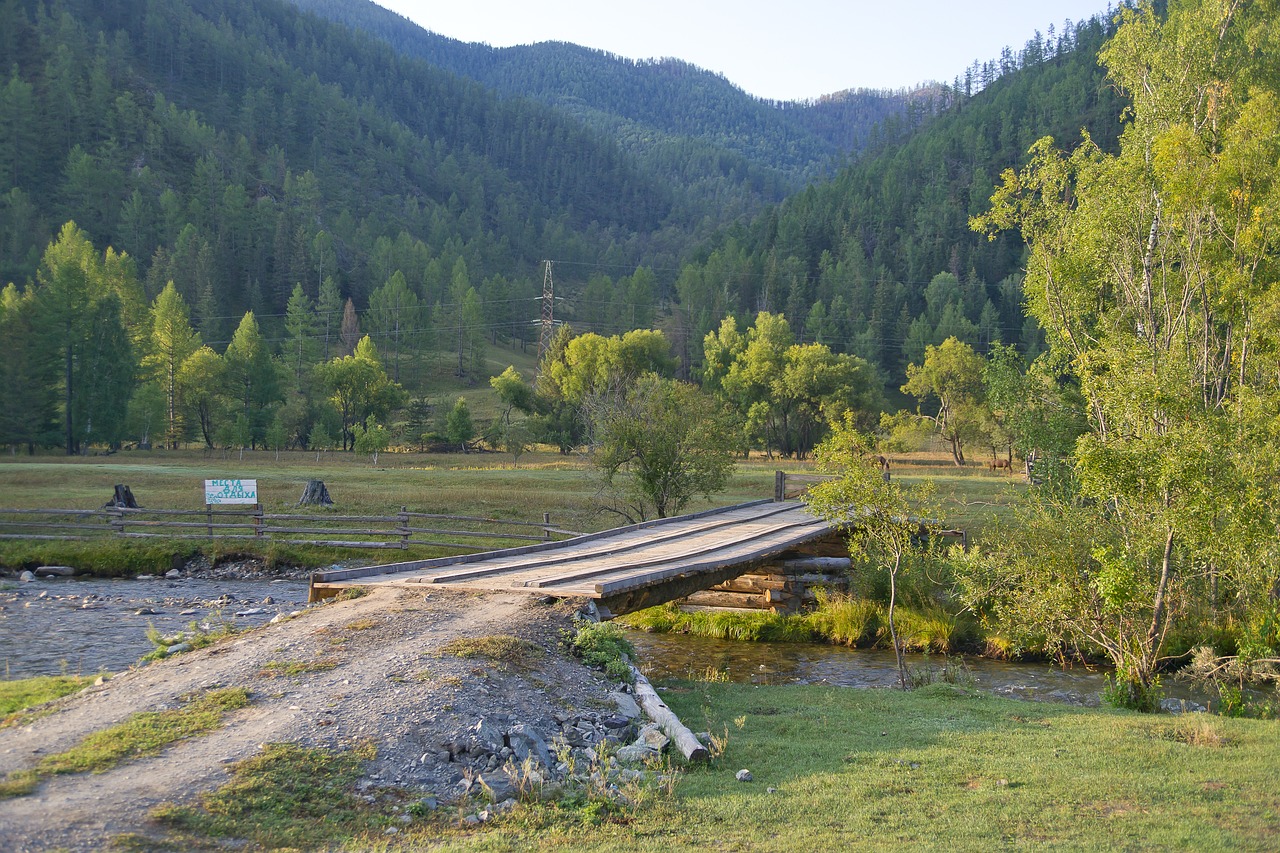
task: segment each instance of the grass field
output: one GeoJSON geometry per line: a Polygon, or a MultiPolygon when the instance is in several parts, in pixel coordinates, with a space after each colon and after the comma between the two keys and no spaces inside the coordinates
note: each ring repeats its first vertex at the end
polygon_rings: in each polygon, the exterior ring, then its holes
{"type": "MultiPolygon", "coordinates": [[[[480,516],[517,521],[540,521],[547,512],[554,526],[588,533],[625,523],[625,519],[598,509],[596,480],[585,457],[545,450],[526,453],[516,460],[506,453],[437,454],[382,453],[375,468],[367,456],[342,453],[247,451],[154,450],[122,452],[108,456],[12,455],[0,457],[0,508],[94,509],[111,498],[114,484],[127,484],[142,506],[155,509],[202,509],[204,479],[257,479],[261,502],[268,513],[293,511],[308,479],[324,480],[335,502],[334,513],[369,515],[393,513],[405,507],[414,512],[480,516]]],[[[1006,509],[1021,487],[1016,478],[993,474],[977,466],[957,470],[940,454],[917,454],[895,460],[894,475],[908,481],[929,478],[937,483],[948,525],[975,531],[1006,509]]],[[[687,511],[772,497],[775,469],[803,473],[811,471],[811,463],[753,457],[740,463],[728,489],[707,501],[697,497],[687,511]]],[[[313,552],[291,549],[283,559],[326,562],[336,559],[332,549],[313,552]]],[[[0,549],[0,560],[32,559],[30,543],[18,548],[13,540],[0,549]]],[[[56,545],[42,545],[40,559],[56,559],[56,545]]],[[[376,557],[376,553],[346,552],[347,558],[376,557]]]]}
{"type": "Polygon", "coordinates": [[[632,792],[635,806],[621,810],[581,801],[523,805],[489,823],[468,828],[458,820],[468,807],[445,807],[402,822],[403,813],[306,786],[307,779],[334,777],[336,786],[353,785],[356,774],[345,754],[309,755],[306,761],[246,763],[225,790],[206,800],[215,807],[225,797],[236,797],[235,820],[202,820],[184,828],[206,843],[209,833],[271,848],[287,845],[363,851],[438,850],[778,851],[1051,849],[1058,850],[1276,849],[1280,844],[1280,730],[1274,723],[1192,715],[1169,717],[1000,699],[941,684],[913,691],[673,682],[663,697],[687,723],[717,733],[723,752],[708,765],[686,770],[671,791],[632,792]],[[298,817],[341,809],[341,823],[298,817]],[[750,782],[735,779],[742,768],[752,772],[750,782]],[[250,799],[237,794],[244,791],[264,792],[250,799]]]}

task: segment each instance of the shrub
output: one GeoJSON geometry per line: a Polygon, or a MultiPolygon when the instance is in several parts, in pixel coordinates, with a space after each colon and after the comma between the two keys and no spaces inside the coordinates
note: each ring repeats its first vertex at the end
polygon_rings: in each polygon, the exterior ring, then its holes
{"type": "Polygon", "coordinates": [[[635,657],[635,649],[617,624],[607,623],[582,623],[570,642],[570,649],[587,664],[604,670],[610,677],[630,683],[634,680],[630,668],[630,661],[635,657]]]}

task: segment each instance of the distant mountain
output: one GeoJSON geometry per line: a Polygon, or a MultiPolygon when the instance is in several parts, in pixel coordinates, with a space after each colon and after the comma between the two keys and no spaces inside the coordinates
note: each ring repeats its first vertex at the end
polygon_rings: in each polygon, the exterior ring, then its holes
{"type": "Polygon", "coordinates": [[[373,34],[399,51],[479,82],[503,94],[530,98],[558,107],[618,141],[660,174],[689,183],[713,181],[725,175],[755,196],[774,200],[833,170],[848,155],[862,149],[873,136],[873,129],[890,117],[902,115],[913,96],[905,92],[853,90],[805,103],[768,101],[747,94],[722,76],[676,59],[635,61],[595,49],[559,42],[499,48],[457,41],[428,31],[368,0],[291,0],[300,8],[373,34]]]}

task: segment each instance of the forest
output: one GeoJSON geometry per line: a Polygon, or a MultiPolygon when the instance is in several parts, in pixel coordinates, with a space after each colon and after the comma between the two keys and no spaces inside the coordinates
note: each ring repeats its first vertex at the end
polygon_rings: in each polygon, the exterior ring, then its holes
{"type": "MultiPolygon", "coordinates": [[[[1021,316],[1017,240],[1008,234],[989,244],[964,226],[988,184],[1046,129],[1114,137],[1120,104],[1093,59],[1110,24],[1098,19],[1072,25],[918,93],[846,93],[799,105],[758,101],[700,68],[666,69],[557,44],[513,54],[448,43],[366,3],[298,3],[373,31],[379,38],[309,15],[283,1],[0,3],[0,48],[14,60],[0,89],[0,279],[11,284],[2,321],[21,358],[6,364],[5,410],[39,416],[7,419],[1,441],[30,448],[189,442],[226,443],[233,424],[216,424],[178,399],[178,363],[157,387],[154,314],[180,309],[203,351],[224,359],[252,324],[281,381],[265,381],[263,412],[237,391],[250,446],[263,446],[278,415],[286,446],[308,447],[317,422],[344,448],[354,444],[353,425],[310,388],[310,367],[354,354],[364,336],[400,393],[375,411],[405,446],[421,446],[443,431],[423,411],[439,389],[484,387],[496,372],[485,353],[535,343],[545,258],[556,262],[556,320],[607,338],[638,329],[660,329],[671,349],[673,376],[704,376],[704,339],[731,317],[745,333],[758,315],[782,317],[788,342],[852,360],[893,400],[909,363],[922,363],[927,348],[955,336],[982,355],[1002,340],[1033,356],[1040,333],[1021,316]],[[78,388],[106,392],[110,412],[79,399],[78,388]],[[70,256],[84,281],[62,282],[70,256]],[[75,321],[47,307],[61,298],[75,321]],[[71,345],[74,328],[97,333],[71,345]],[[810,187],[775,204],[806,179],[810,187]],[[822,180],[841,156],[848,164],[822,180]]],[[[776,429],[747,443],[773,452],[806,452],[822,434],[821,421],[799,445],[776,429]]]]}

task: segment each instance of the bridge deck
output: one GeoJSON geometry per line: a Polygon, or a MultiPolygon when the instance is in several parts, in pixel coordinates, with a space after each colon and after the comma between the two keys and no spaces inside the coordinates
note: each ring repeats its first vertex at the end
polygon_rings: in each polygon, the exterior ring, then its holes
{"type": "Polygon", "coordinates": [[[518,591],[568,597],[586,597],[613,602],[617,613],[679,597],[695,589],[712,585],[806,543],[834,535],[826,522],[810,514],[803,503],[763,501],[624,527],[563,541],[465,556],[384,565],[359,569],[317,573],[312,580],[312,598],[335,594],[343,586],[440,584],[463,589],[518,591]]]}

